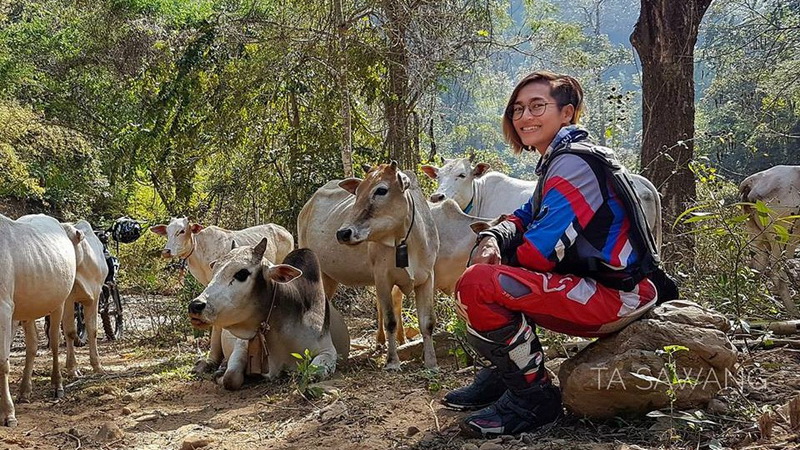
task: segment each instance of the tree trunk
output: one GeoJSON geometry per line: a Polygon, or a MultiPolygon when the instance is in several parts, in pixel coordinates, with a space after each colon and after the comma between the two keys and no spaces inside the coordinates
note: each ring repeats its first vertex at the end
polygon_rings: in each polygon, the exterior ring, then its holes
{"type": "MultiPolygon", "coordinates": [[[[663,194],[664,218],[669,225],[696,198],[696,185],[689,164],[693,157],[694,119],[695,115],[694,94],[694,49],[701,20],[712,0],[641,0],[640,15],[630,39],[640,58],[642,66],[643,120],[643,137],[641,159],[642,174],[653,182],[663,194]]],[[[665,249],[665,258],[673,260],[693,256],[694,242],[691,235],[683,233],[680,239],[671,241],[677,247],[665,249]]]]}
{"type": "Polygon", "coordinates": [[[333,0],[334,24],[337,36],[334,60],[336,71],[336,79],[341,95],[342,142],[341,153],[344,177],[347,178],[353,176],[352,157],[352,122],[350,106],[350,100],[347,77],[346,41],[345,36],[346,28],[343,17],[341,0],[333,0]]]}
{"type": "Polygon", "coordinates": [[[401,168],[405,170],[415,170],[419,157],[413,153],[409,130],[409,114],[410,108],[407,102],[409,96],[408,57],[405,39],[410,17],[407,2],[399,0],[384,0],[382,4],[386,17],[385,29],[389,45],[387,57],[388,73],[388,90],[385,100],[385,115],[387,126],[386,146],[390,159],[397,160],[401,168]]]}

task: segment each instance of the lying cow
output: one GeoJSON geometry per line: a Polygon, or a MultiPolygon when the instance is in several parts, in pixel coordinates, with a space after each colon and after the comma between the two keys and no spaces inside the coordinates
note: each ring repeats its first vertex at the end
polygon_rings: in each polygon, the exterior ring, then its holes
{"type": "Polygon", "coordinates": [[[390,164],[383,164],[369,170],[363,180],[352,178],[341,181],[338,185],[356,197],[343,226],[336,231],[336,237],[339,243],[350,246],[366,243],[369,265],[384,321],[387,345],[386,369],[400,369],[395,333],[402,322],[393,309],[392,289],[396,286],[407,296],[414,290],[419,327],[423,340],[423,356],[425,366],[433,370],[437,365],[432,339],[432,332],[435,324],[434,307],[434,266],[439,248],[438,233],[429,208],[412,172],[400,172],[395,161],[390,164]]]}
{"type": "MultiPolygon", "coordinates": [[[[189,314],[193,325],[200,327],[210,325],[227,330],[239,339],[250,340],[263,334],[268,357],[266,378],[273,379],[283,371],[295,368],[298,360],[290,354],[310,350],[315,356],[312,363],[323,368],[324,376],[332,374],[335,369],[337,354],[345,354],[349,349],[349,335],[340,340],[331,337],[332,324],[331,305],[325,298],[320,278],[319,265],[315,255],[308,249],[295,250],[287,256],[282,264],[276,265],[264,257],[268,241],[265,237],[257,246],[236,247],[213,264],[213,278],[203,292],[189,304],[189,314]]],[[[242,346],[227,363],[238,367],[236,373],[243,372],[242,346]]],[[[231,378],[231,382],[242,382],[231,378]]]]}
{"type": "MultiPolygon", "coordinates": [[[[150,227],[151,232],[167,237],[167,242],[162,252],[162,258],[171,258],[175,257],[186,260],[190,272],[198,282],[205,286],[209,285],[212,275],[211,262],[227,254],[233,241],[240,245],[255,245],[263,238],[267,237],[268,243],[265,252],[268,258],[273,261],[281,261],[294,248],[294,238],[285,228],[275,224],[258,225],[241,230],[228,230],[214,226],[205,227],[196,223],[192,223],[185,218],[172,218],[167,225],[162,224],[150,227]]],[[[223,353],[221,343],[221,329],[213,328],[211,335],[210,350],[208,360],[199,362],[194,371],[200,373],[213,370],[223,361],[223,353]]]]}
{"type": "Polygon", "coordinates": [[[770,267],[775,263],[793,257],[800,241],[800,219],[794,218],[787,220],[782,218],[800,215],[800,166],[779,165],[747,177],[739,186],[740,198],[744,209],[750,216],[746,223],[753,240],[755,251],[752,266],[763,273],[770,272],[773,283],[789,314],[795,317],[800,317],[800,313],[791,296],[788,279],[782,272],[782,268],[770,267]],[[773,225],[780,225],[789,231],[788,239],[785,243],[775,239],[773,225]],[[757,209],[752,204],[758,201],[765,203],[770,210],[769,217],[760,218],[757,209]]]}
{"type": "MultiPolygon", "coordinates": [[[[95,373],[103,373],[104,371],[100,363],[97,348],[97,319],[99,298],[108,272],[108,266],[104,257],[103,245],[94,233],[90,224],[83,219],[73,225],[81,233],[82,238],[75,248],[76,256],[76,275],[73,287],[67,300],[62,319],[62,325],[65,337],[67,350],[66,368],[69,375],[74,378],[80,374],[77,368],[74,344],[77,334],[74,313],[73,303],[81,303],[84,308],[89,351],[90,363],[95,373]]],[[[22,324],[26,334],[26,363],[24,373],[32,372],[33,359],[36,353],[36,339],[37,333],[35,321],[26,321],[22,324]]],[[[28,401],[30,393],[30,386],[24,383],[19,395],[20,401],[28,401]]],[[[68,230],[71,224],[61,224],[68,230]]]]}
{"type": "MultiPolygon", "coordinates": [[[[4,426],[17,426],[15,411],[9,390],[9,356],[15,321],[32,321],[50,314],[54,324],[60,322],[65,302],[74,285],[76,272],[76,247],[83,237],[81,232],[69,225],[62,226],[56,219],[42,215],[28,215],[14,221],[0,214],[0,293],[0,414],[4,426]]],[[[51,350],[53,357],[51,380],[56,397],[63,397],[63,388],[58,359],[58,348],[60,336],[59,326],[52,326],[49,332],[51,350]]],[[[36,356],[36,334],[26,333],[26,367],[20,387],[21,396],[31,390],[32,364],[28,367],[28,360],[36,356]]]]}
{"type": "MultiPolygon", "coordinates": [[[[320,187],[305,204],[298,216],[298,246],[312,249],[319,258],[326,297],[331,300],[339,284],[350,286],[372,286],[376,282],[365,245],[341,246],[336,242],[335,232],[344,225],[355,202],[355,197],[339,186],[341,180],[333,180],[320,187]]],[[[455,201],[449,199],[429,206],[439,237],[439,247],[434,268],[434,288],[449,295],[453,293],[456,282],[466,268],[470,252],[476,241],[470,224],[486,220],[463,213],[455,201]]],[[[378,345],[385,345],[385,335],[382,309],[378,302],[378,327],[376,339],[378,345]]],[[[392,292],[394,317],[401,317],[402,292],[396,288],[392,292]]],[[[398,344],[404,344],[405,338],[402,326],[398,326],[395,333],[398,344]]]]}
{"type": "MultiPolygon", "coordinates": [[[[502,214],[510,214],[530,199],[536,188],[536,182],[517,179],[495,171],[489,171],[490,165],[481,162],[473,167],[470,159],[462,159],[445,160],[445,164],[440,168],[430,165],[423,165],[422,170],[430,178],[438,181],[438,189],[430,197],[431,202],[439,202],[447,198],[453,198],[465,212],[482,217],[496,217],[502,214]]],[[[632,180],[658,249],[660,249],[662,241],[661,218],[661,201],[657,189],[650,181],[639,175],[631,174],[632,180]]]]}

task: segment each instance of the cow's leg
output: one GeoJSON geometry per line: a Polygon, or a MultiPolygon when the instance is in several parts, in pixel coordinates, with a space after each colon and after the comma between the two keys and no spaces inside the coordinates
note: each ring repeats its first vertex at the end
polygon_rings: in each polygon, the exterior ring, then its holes
{"type": "Polygon", "coordinates": [[[2,425],[12,427],[17,426],[17,420],[15,416],[15,411],[9,388],[9,382],[10,368],[9,359],[11,343],[13,336],[14,325],[12,321],[13,303],[13,299],[10,297],[0,297],[0,414],[2,417],[2,425]]]}
{"type": "Polygon", "coordinates": [[[194,373],[199,374],[211,372],[217,369],[224,358],[222,347],[221,337],[222,331],[220,327],[212,327],[211,332],[209,357],[198,360],[194,368],[194,373]]]}
{"type": "Polygon", "coordinates": [[[424,363],[427,369],[438,370],[433,340],[432,335],[435,324],[434,297],[434,292],[433,273],[426,282],[415,287],[415,298],[420,331],[423,338],[423,347],[424,363]]]}
{"type": "Polygon", "coordinates": [[[751,237],[750,247],[751,247],[753,254],[751,261],[750,266],[763,274],[768,270],[771,247],[768,236],[764,228],[760,225],[759,220],[756,216],[756,212],[754,208],[744,208],[749,212],[750,216],[745,223],[747,229],[751,237]]]}
{"type": "Polygon", "coordinates": [[[24,368],[17,399],[21,403],[26,403],[30,401],[30,396],[32,389],[32,375],[35,358],[37,354],[38,344],[38,338],[35,320],[29,320],[22,323],[24,334],[26,350],[26,356],[24,368]]]}
{"type": "Polygon", "coordinates": [[[87,334],[90,363],[94,372],[94,373],[106,373],[100,362],[97,346],[97,322],[99,305],[98,305],[100,293],[98,292],[94,299],[84,303],[84,318],[87,334]]]}
{"type": "Polygon", "coordinates": [[[399,287],[394,286],[392,290],[392,302],[394,314],[398,322],[398,325],[396,331],[396,338],[399,346],[406,343],[405,329],[403,325],[402,314],[403,294],[399,287]]]}
{"type": "Polygon", "coordinates": [[[323,368],[324,372],[321,378],[327,378],[335,372],[337,357],[337,352],[332,342],[330,333],[326,333],[315,346],[320,349],[320,352],[316,355],[312,361],[313,364],[319,367],[323,368]]]}
{"type": "Polygon", "coordinates": [[[785,306],[787,313],[792,317],[796,318],[800,317],[800,311],[794,302],[792,297],[790,288],[793,283],[793,277],[789,268],[788,260],[793,259],[797,246],[797,241],[791,236],[785,245],[779,245],[777,242],[772,245],[777,249],[775,252],[777,260],[776,265],[772,273],[772,279],[778,294],[785,306]]]}
{"type": "Polygon", "coordinates": [[[62,325],[66,343],[66,361],[65,366],[69,377],[80,377],[81,373],[77,368],[74,344],[74,341],[77,337],[77,333],[74,314],[75,307],[72,301],[67,301],[68,305],[65,307],[62,320],[62,325]]]}
{"type": "Polygon", "coordinates": [[[379,305],[382,312],[383,324],[382,328],[385,332],[387,348],[387,359],[384,368],[390,370],[399,370],[400,366],[399,357],[397,352],[396,329],[398,325],[398,321],[394,311],[393,304],[392,289],[394,286],[386,281],[376,283],[376,289],[379,305]]]}
{"type": "MultiPolygon", "coordinates": [[[[395,332],[398,345],[402,345],[406,342],[404,330],[402,324],[402,306],[403,294],[399,287],[395,286],[391,290],[392,308],[399,324],[395,332]]],[[[386,342],[386,337],[384,325],[384,320],[385,316],[380,300],[377,303],[377,308],[378,326],[376,336],[376,348],[382,348],[386,342]]]]}
{"type": "Polygon", "coordinates": [[[240,389],[244,381],[244,376],[247,369],[248,351],[249,341],[242,339],[235,339],[232,352],[227,359],[227,367],[222,378],[222,384],[225,389],[230,390],[236,390],[240,389]]]}
{"type": "MultiPolygon", "coordinates": [[[[60,327],[57,325],[61,323],[65,304],[63,303],[50,314],[51,320],[51,326],[49,330],[50,348],[52,355],[51,382],[53,389],[55,398],[62,398],[64,395],[63,383],[59,365],[59,343],[61,332],[60,327]]],[[[70,304],[71,309],[74,306],[70,304]]]]}

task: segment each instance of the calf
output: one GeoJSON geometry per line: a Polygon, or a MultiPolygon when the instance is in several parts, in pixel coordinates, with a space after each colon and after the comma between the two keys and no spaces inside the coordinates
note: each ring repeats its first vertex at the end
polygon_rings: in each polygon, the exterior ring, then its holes
{"type": "Polygon", "coordinates": [[[366,243],[369,268],[377,294],[386,335],[387,347],[386,369],[399,369],[400,365],[395,334],[400,320],[393,310],[392,290],[395,286],[408,296],[414,290],[419,327],[423,338],[423,351],[425,367],[435,369],[437,365],[432,339],[432,333],[435,322],[433,306],[434,290],[434,266],[439,249],[438,233],[429,208],[412,173],[399,171],[395,161],[390,164],[382,164],[368,171],[363,181],[353,178],[344,180],[338,185],[355,196],[355,200],[344,225],[336,231],[337,242],[350,246],[366,243]]]}
{"type": "Polygon", "coordinates": [[[798,232],[800,209],[800,166],[779,165],[747,177],[739,186],[740,199],[743,203],[743,208],[749,215],[746,225],[752,237],[755,250],[751,265],[763,273],[769,272],[775,289],[782,300],[789,314],[795,317],[800,317],[800,313],[791,296],[788,277],[782,274],[783,268],[770,266],[788,258],[793,258],[800,239],[798,232]],[[776,238],[774,225],[780,225],[788,231],[788,238],[785,242],[776,238]],[[765,203],[770,210],[768,215],[760,214],[753,204],[758,201],[765,203]]]}
{"type": "MultiPolygon", "coordinates": [[[[83,237],[81,232],[69,225],[62,226],[56,219],[42,215],[24,216],[15,221],[0,214],[0,293],[0,417],[4,426],[17,426],[15,411],[9,390],[9,356],[15,321],[33,321],[38,318],[50,314],[54,324],[60,323],[64,304],[74,285],[76,273],[76,246],[83,237]]],[[[58,326],[51,326],[49,332],[51,349],[53,356],[51,379],[56,397],[63,397],[63,388],[58,359],[58,350],[60,331],[58,326]]],[[[26,333],[26,361],[36,354],[36,334],[26,333]]],[[[20,388],[20,395],[30,392],[32,366],[25,369],[20,388]]]]}
{"type": "MultiPolygon", "coordinates": [[[[258,225],[241,230],[228,230],[214,226],[205,227],[196,223],[191,223],[186,217],[181,218],[172,218],[167,225],[161,224],[149,228],[152,232],[167,237],[167,242],[162,252],[162,258],[185,258],[190,272],[198,282],[205,286],[209,284],[212,275],[211,262],[224,256],[231,248],[231,243],[235,242],[239,245],[256,245],[264,236],[269,240],[265,252],[267,258],[272,261],[281,261],[294,248],[294,238],[285,228],[275,224],[258,225]]],[[[211,333],[209,358],[199,362],[195,368],[196,372],[201,373],[215,369],[223,361],[223,353],[221,343],[221,329],[214,328],[211,333]]]]}
{"type": "MultiPolygon", "coordinates": [[[[316,355],[312,362],[323,368],[325,376],[333,374],[338,353],[345,353],[349,348],[349,335],[345,341],[335,342],[331,336],[331,306],[325,298],[320,279],[319,266],[315,255],[308,249],[295,250],[286,257],[283,264],[276,265],[264,257],[268,242],[265,237],[257,246],[236,247],[213,264],[213,277],[203,292],[189,304],[189,315],[193,324],[197,326],[211,325],[228,331],[239,339],[250,340],[263,334],[268,357],[267,378],[274,379],[284,370],[296,367],[296,360],[291,353],[303,353],[306,348],[316,355]]],[[[233,365],[241,364],[241,352],[234,351],[233,365]]]]}

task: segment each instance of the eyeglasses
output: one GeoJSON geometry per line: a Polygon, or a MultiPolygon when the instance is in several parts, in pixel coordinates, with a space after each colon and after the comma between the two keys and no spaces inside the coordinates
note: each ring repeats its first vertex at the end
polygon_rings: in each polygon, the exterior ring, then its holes
{"type": "Polygon", "coordinates": [[[538,100],[533,100],[526,105],[516,104],[510,106],[506,113],[508,117],[515,121],[521,119],[524,114],[525,109],[527,108],[532,116],[537,117],[541,116],[545,113],[547,105],[552,104],[558,104],[554,102],[542,102],[538,100]]]}

